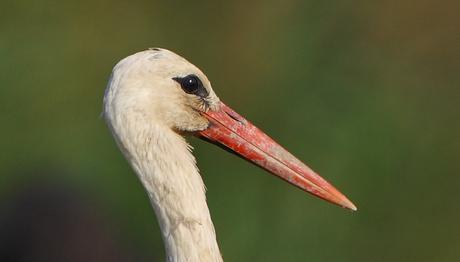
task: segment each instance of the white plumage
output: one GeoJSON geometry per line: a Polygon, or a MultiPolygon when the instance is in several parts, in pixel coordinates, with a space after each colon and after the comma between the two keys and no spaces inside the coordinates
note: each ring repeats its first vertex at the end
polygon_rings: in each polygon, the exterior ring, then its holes
{"type": "MultiPolygon", "coordinates": [[[[183,76],[193,73],[206,80],[206,76],[197,68],[181,57],[169,51],[163,49],[143,51],[125,58],[116,65],[111,76],[104,98],[104,116],[120,148],[145,187],[159,222],[165,244],[167,261],[222,261],[217,243],[214,229],[206,202],[204,183],[197,169],[195,159],[191,152],[191,148],[177,131],[194,131],[207,128],[207,120],[191,109],[192,107],[201,108],[205,106],[197,99],[184,93],[171,78],[178,76],[183,76]],[[190,105],[190,109],[183,105],[190,105]]],[[[212,107],[220,101],[213,93],[208,80],[205,87],[211,92],[209,102],[212,107]]]]}

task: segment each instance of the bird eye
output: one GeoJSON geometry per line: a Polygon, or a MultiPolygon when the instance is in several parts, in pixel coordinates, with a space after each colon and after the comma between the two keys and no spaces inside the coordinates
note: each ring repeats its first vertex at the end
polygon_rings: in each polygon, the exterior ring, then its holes
{"type": "Polygon", "coordinates": [[[191,74],[184,77],[174,77],[173,80],[174,80],[180,84],[183,91],[189,94],[193,94],[201,97],[205,97],[208,96],[208,92],[204,87],[200,79],[195,75],[191,74]]]}

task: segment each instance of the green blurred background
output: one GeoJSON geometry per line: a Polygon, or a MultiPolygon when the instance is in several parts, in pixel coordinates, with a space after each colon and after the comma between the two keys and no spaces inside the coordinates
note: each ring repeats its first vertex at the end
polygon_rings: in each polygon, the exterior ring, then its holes
{"type": "Polygon", "coordinates": [[[260,127],[339,188],[357,204],[359,211],[352,213],[314,198],[214,146],[191,139],[208,191],[208,201],[225,261],[460,261],[460,113],[460,25],[458,1],[214,1],[199,1],[9,0],[0,3],[0,134],[2,139],[0,157],[0,230],[3,261],[164,261],[164,251],[157,222],[141,185],[120,153],[100,116],[105,85],[114,63],[126,56],[149,47],[165,47],[182,55],[206,72],[220,98],[260,127]]]}

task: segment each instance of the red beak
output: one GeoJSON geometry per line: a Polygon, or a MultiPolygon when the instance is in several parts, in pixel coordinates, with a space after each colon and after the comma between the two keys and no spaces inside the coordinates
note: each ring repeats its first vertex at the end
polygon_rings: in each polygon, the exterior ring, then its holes
{"type": "Polygon", "coordinates": [[[351,210],[356,211],[356,206],[334,187],[282,147],[273,140],[267,135],[223,103],[221,103],[219,110],[204,112],[201,114],[210,121],[210,126],[206,129],[199,132],[199,135],[210,142],[222,145],[236,153],[236,154],[297,187],[327,201],[351,210]]]}

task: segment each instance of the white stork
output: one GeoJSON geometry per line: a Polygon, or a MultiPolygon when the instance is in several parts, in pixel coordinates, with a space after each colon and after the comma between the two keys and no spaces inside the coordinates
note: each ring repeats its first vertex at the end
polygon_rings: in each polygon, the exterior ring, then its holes
{"type": "Polygon", "coordinates": [[[104,117],[119,147],[144,186],[157,217],[161,229],[166,251],[166,260],[175,262],[190,261],[222,261],[217,242],[214,228],[206,202],[205,187],[197,168],[195,159],[191,152],[191,147],[184,138],[184,134],[192,134],[211,142],[223,146],[286,181],[318,197],[348,209],[356,210],[356,206],[330,184],[249,122],[219,100],[206,76],[196,67],[182,57],[168,50],[157,48],[151,49],[134,54],[120,61],[114,68],[105,92],[104,103],[104,117]]]}

